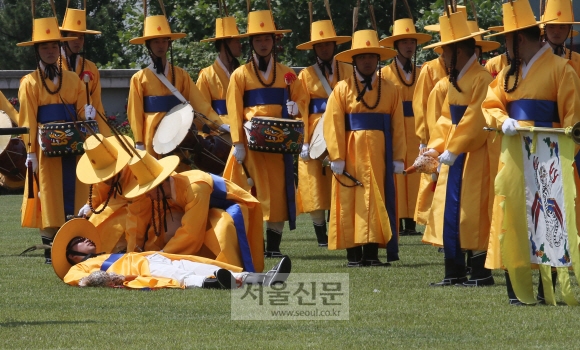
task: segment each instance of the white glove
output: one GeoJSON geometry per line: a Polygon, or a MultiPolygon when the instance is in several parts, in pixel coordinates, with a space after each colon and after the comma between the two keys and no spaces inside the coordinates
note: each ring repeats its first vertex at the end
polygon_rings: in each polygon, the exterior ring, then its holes
{"type": "Polygon", "coordinates": [[[300,156],[302,159],[302,160],[306,162],[307,161],[311,160],[310,156],[309,155],[309,145],[308,143],[304,143],[302,147],[302,152],[301,150],[300,156]]]}
{"type": "Polygon", "coordinates": [[[393,172],[396,174],[403,174],[404,170],[405,170],[404,166],[404,162],[399,160],[395,160],[394,162],[393,160],[393,172]]]}
{"type": "Polygon", "coordinates": [[[145,147],[143,143],[137,143],[135,146],[136,149],[138,150],[145,151],[145,147]]]}
{"type": "Polygon", "coordinates": [[[79,217],[87,217],[91,212],[90,206],[87,204],[85,204],[79,211],[77,215],[79,217]]]}
{"type": "Polygon", "coordinates": [[[294,116],[298,115],[298,108],[297,104],[293,101],[288,101],[286,104],[288,113],[289,115],[294,116]]]}
{"type": "Polygon", "coordinates": [[[420,144],[419,149],[419,154],[422,154],[426,152],[427,150],[427,145],[425,144],[420,144]]]}
{"type": "Polygon", "coordinates": [[[230,126],[227,124],[222,124],[223,125],[219,126],[219,129],[217,130],[224,132],[230,133],[230,126]]]}
{"type": "Polygon", "coordinates": [[[239,164],[241,164],[245,158],[246,154],[246,151],[244,145],[240,143],[235,143],[237,144],[234,144],[233,156],[234,156],[239,164]]]}
{"type": "Polygon", "coordinates": [[[452,166],[454,163],[458,155],[455,154],[447,150],[445,152],[438,157],[440,163],[445,164],[449,166],[452,166]]]}
{"type": "Polygon", "coordinates": [[[434,149],[429,149],[422,154],[429,156],[433,158],[437,158],[439,156],[439,152],[434,149]]]}
{"type": "Polygon", "coordinates": [[[28,153],[27,156],[25,163],[26,167],[28,167],[31,163],[33,172],[36,172],[38,168],[38,161],[35,153],[28,153]]]}
{"type": "Polygon", "coordinates": [[[503,133],[508,136],[512,136],[518,133],[516,129],[519,125],[517,121],[511,118],[507,118],[503,123],[502,128],[503,133]]]}
{"type": "Polygon", "coordinates": [[[345,161],[340,159],[336,159],[338,160],[331,161],[330,164],[331,169],[333,172],[334,173],[338,175],[342,175],[344,171],[345,165],[345,161]]]}
{"type": "Polygon", "coordinates": [[[88,104],[84,106],[85,112],[85,119],[88,120],[94,120],[96,116],[96,111],[94,107],[92,105],[88,104]]]}

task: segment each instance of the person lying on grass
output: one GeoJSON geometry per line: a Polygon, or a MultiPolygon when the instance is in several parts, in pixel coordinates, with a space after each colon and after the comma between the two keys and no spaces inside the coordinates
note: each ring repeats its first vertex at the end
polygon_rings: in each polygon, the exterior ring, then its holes
{"type": "Polygon", "coordinates": [[[179,255],[153,251],[149,252],[118,254],[100,254],[100,239],[94,225],[85,219],[73,219],[64,224],[55,237],[52,250],[53,267],[57,275],[67,284],[82,287],[122,287],[138,289],[149,288],[203,288],[226,289],[238,288],[248,284],[261,284],[266,287],[285,282],[291,270],[291,260],[286,256],[267,273],[255,273],[243,272],[242,268],[214,260],[191,255],[179,255]]]}

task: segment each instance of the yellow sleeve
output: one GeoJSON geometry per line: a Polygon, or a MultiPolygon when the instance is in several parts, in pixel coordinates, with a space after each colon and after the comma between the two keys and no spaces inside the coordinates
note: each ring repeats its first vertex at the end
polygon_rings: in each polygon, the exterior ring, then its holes
{"type": "Polygon", "coordinates": [[[580,99],[578,94],[580,90],[580,80],[569,60],[562,77],[559,81],[557,99],[558,113],[560,117],[562,127],[570,127],[580,120],[580,99]]]}
{"type": "Polygon", "coordinates": [[[406,158],[407,148],[406,143],[403,106],[402,103],[402,89],[398,86],[396,86],[396,92],[395,107],[391,113],[391,128],[392,136],[393,158],[394,161],[404,161],[406,158]]]}
{"type": "Polygon", "coordinates": [[[429,96],[434,86],[432,78],[430,74],[430,67],[426,65],[420,72],[416,84],[414,92],[412,105],[415,119],[415,124],[416,134],[419,139],[421,144],[427,144],[429,141],[429,130],[426,121],[426,113],[429,96]]]}
{"type": "MultiPolygon", "coordinates": [[[[75,107],[77,111],[77,115],[80,120],[86,120],[85,115],[85,111],[84,107],[87,103],[87,100],[85,84],[80,80],[76,74],[68,71],[65,71],[65,75],[68,72],[71,74],[74,74],[75,78],[74,81],[76,85],[75,90],[77,93],[75,104],[75,107]]],[[[63,77],[64,80],[64,74],[63,77]]]]}
{"type": "Polygon", "coordinates": [[[437,83],[430,95],[428,101],[427,120],[429,120],[430,137],[428,141],[428,147],[436,150],[437,152],[442,153],[445,149],[446,139],[450,132],[452,126],[450,114],[442,113],[443,109],[449,111],[447,95],[448,82],[445,78],[446,83],[441,81],[437,83]]]}
{"type": "MultiPolygon", "coordinates": [[[[298,76],[298,83],[300,83],[304,92],[304,101],[308,107],[310,103],[310,94],[308,90],[308,84],[307,77],[305,73],[306,69],[303,69],[298,76]]],[[[302,118],[304,125],[304,143],[310,143],[310,133],[308,129],[309,123],[309,109],[303,115],[301,112],[302,118]]]]}
{"type": "Polygon", "coordinates": [[[329,154],[329,159],[332,161],[339,159],[346,160],[345,118],[346,110],[346,104],[342,97],[346,95],[347,84],[344,82],[339,82],[335,87],[331,95],[328,99],[323,128],[323,132],[329,154]]]}
{"type": "Polygon", "coordinates": [[[213,110],[210,102],[211,98],[208,100],[203,96],[197,86],[192,81],[191,77],[185,73],[189,92],[189,97],[188,99],[194,110],[195,110],[201,113],[210,120],[204,120],[202,121],[212,129],[216,129],[223,124],[222,120],[219,117],[215,111],[213,110]]]}
{"type": "Polygon", "coordinates": [[[127,117],[133,133],[135,142],[138,143],[145,143],[144,136],[145,114],[143,104],[144,99],[142,86],[139,80],[140,72],[138,72],[131,78],[129,92],[127,108],[127,117]]]}
{"type": "Polygon", "coordinates": [[[23,137],[23,141],[28,145],[27,150],[28,153],[32,153],[36,152],[38,133],[37,115],[38,109],[38,101],[40,100],[40,96],[38,96],[38,89],[34,89],[34,82],[31,76],[27,75],[21,79],[18,95],[20,103],[20,112],[18,116],[18,125],[21,127],[28,127],[31,133],[22,135],[23,137]]]}
{"type": "Polygon", "coordinates": [[[198,79],[196,83],[196,85],[204,99],[211,102],[212,98],[210,89],[210,85],[208,79],[207,72],[206,74],[206,69],[202,69],[199,74],[198,79]]]}
{"type": "Polygon", "coordinates": [[[482,111],[487,125],[492,128],[501,129],[503,122],[508,118],[507,109],[507,102],[504,90],[503,89],[503,81],[506,70],[503,70],[488,86],[485,99],[482,104],[482,111]]]}
{"type": "MultiPolygon", "coordinates": [[[[294,81],[290,86],[290,96],[291,100],[295,102],[298,106],[299,114],[293,118],[302,120],[304,124],[304,138],[306,143],[306,135],[309,135],[308,117],[309,113],[309,96],[307,90],[305,89],[300,81],[294,81]]],[[[286,108],[285,104],[282,108],[286,108]]],[[[293,72],[290,68],[289,70],[293,72]]]]}
{"type": "MultiPolygon", "coordinates": [[[[90,85],[91,85],[90,93],[91,103],[96,110],[100,112],[104,116],[106,116],[104,108],[101,97],[101,87],[100,74],[97,68],[93,73],[94,77],[90,85]]],[[[96,119],[100,118],[97,113],[96,119]]]]}
{"type": "Polygon", "coordinates": [[[228,113],[228,119],[230,123],[230,132],[233,143],[243,143],[244,137],[243,125],[244,123],[244,114],[243,95],[245,90],[244,67],[240,67],[235,70],[231,76],[226,95],[226,101],[228,113]]]}

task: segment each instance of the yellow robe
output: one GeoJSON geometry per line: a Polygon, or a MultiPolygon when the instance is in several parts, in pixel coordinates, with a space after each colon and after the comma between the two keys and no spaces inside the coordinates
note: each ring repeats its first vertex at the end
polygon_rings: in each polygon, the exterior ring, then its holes
{"type": "MultiPolygon", "coordinates": [[[[429,98],[431,93],[438,81],[447,76],[445,65],[442,56],[438,58],[424,63],[418,76],[413,97],[413,109],[415,121],[415,129],[416,135],[419,139],[421,144],[428,144],[430,137],[430,127],[427,116],[429,98]]],[[[433,196],[433,183],[430,175],[421,174],[417,198],[417,204],[415,208],[414,220],[419,224],[426,226],[433,196]]]]}
{"type": "MultiPolygon", "coordinates": [[[[135,142],[143,142],[148,152],[153,155],[158,155],[154,152],[152,141],[158,126],[161,121],[167,112],[145,112],[144,107],[144,98],[151,96],[173,96],[169,89],[165,86],[149,68],[145,68],[134,74],[130,81],[130,85],[127,115],[135,138],[135,142]]],[[[204,99],[196,85],[195,85],[186,71],[178,67],[174,67],[176,77],[175,82],[175,88],[181,93],[183,97],[189,101],[194,110],[201,113],[212,121],[194,119],[194,123],[199,130],[205,122],[211,129],[215,129],[223,123],[211,107],[210,103],[204,99]]],[[[172,83],[172,70],[169,66],[167,78],[172,83]]]]}
{"type": "MultiPolygon", "coordinates": [[[[85,71],[92,73],[92,79],[88,82],[90,97],[90,104],[99,112],[106,117],[105,111],[101,99],[101,87],[100,74],[98,68],[92,61],[85,59],[83,68],[83,58],[81,57],[77,59],[77,63],[75,67],[75,72],[79,77],[85,71]]],[[[95,119],[97,121],[100,133],[107,137],[112,135],[110,129],[97,112],[95,119]]],[[[58,60],[63,60],[62,64],[63,70],[70,71],[69,66],[63,55],[62,54],[58,60]]]]}
{"type": "MultiPolygon", "coordinates": [[[[147,237],[141,236],[137,237],[137,245],[144,246],[146,250],[162,250],[167,253],[178,254],[193,254],[210,258],[237,266],[243,267],[242,257],[232,217],[222,209],[209,207],[214,184],[211,174],[196,170],[192,170],[171,176],[174,182],[176,198],[168,201],[171,208],[184,213],[181,219],[181,225],[176,231],[173,237],[166,243],[163,231],[158,237],[150,230],[147,237]]],[[[225,179],[227,200],[239,205],[243,216],[244,225],[254,267],[256,272],[262,272],[264,265],[264,246],[262,230],[263,223],[260,203],[247,192],[225,179]]],[[[141,217],[148,223],[153,219],[151,212],[141,217]]]]}
{"type": "MultiPolygon", "coordinates": [[[[227,74],[219,64],[217,59],[212,65],[202,69],[199,74],[196,84],[202,95],[206,101],[210,101],[214,110],[216,109],[213,105],[215,100],[223,100],[225,102],[227,89],[229,84],[229,78],[227,74]]],[[[223,122],[224,123],[229,124],[227,113],[221,114],[220,112],[216,111],[223,122]]]]}
{"type": "MultiPolygon", "coordinates": [[[[58,94],[50,94],[44,87],[38,70],[37,70],[21,78],[19,92],[20,110],[18,123],[19,127],[27,127],[31,130],[29,135],[22,135],[29,153],[35,153],[38,161],[38,175],[40,198],[35,193],[35,199],[29,201],[26,195],[28,191],[27,181],[25,188],[22,209],[22,214],[26,213],[27,205],[40,206],[40,212],[36,211],[35,219],[29,227],[43,228],[52,227],[61,227],[65,222],[65,204],[63,188],[62,157],[45,157],[38,142],[38,131],[42,124],[37,122],[38,108],[45,105],[54,104],[62,104],[61,98],[68,104],[74,104],[78,120],[84,120],[84,106],[86,102],[85,86],[74,72],[63,71],[63,80],[62,87],[58,94]]],[[[77,214],[79,208],[85,204],[88,196],[88,186],[77,180],[76,172],[68,177],[75,177],[74,186],[74,211],[66,214],[77,214]]],[[[53,91],[58,88],[53,82],[46,79],[46,85],[53,91]]],[[[77,164],[80,156],[76,157],[77,164]]],[[[63,120],[68,116],[63,116],[63,120]]]]}
{"type": "MultiPolygon", "coordinates": [[[[331,195],[332,173],[329,168],[323,170],[322,161],[313,159],[305,163],[299,156],[298,163],[298,186],[297,197],[298,213],[304,212],[308,213],[317,210],[329,210],[331,205],[331,195]]],[[[304,90],[308,92],[308,103],[310,104],[312,99],[328,99],[328,96],[317,75],[313,65],[302,70],[298,77],[303,86],[304,90]]],[[[309,132],[305,137],[304,142],[311,144],[312,134],[320,119],[323,113],[309,113],[308,117],[303,119],[304,123],[308,123],[308,128],[309,132]]],[[[352,64],[338,63],[339,75],[341,80],[352,76],[353,72],[352,64]]],[[[328,85],[332,88],[337,84],[337,74],[334,72],[332,81],[328,85]]],[[[333,66],[335,72],[337,66],[333,66]]]]}
{"type": "Polygon", "coordinates": [[[507,61],[507,53],[505,54],[498,55],[490,59],[486,62],[485,67],[487,69],[494,79],[505,67],[509,65],[507,61]]]}
{"type": "MultiPolygon", "coordinates": [[[[420,139],[416,136],[415,123],[415,119],[412,106],[413,100],[413,96],[416,84],[415,77],[420,74],[420,68],[416,68],[415,75],[411,74],[411,80],[406,80],[404,71],[398,67],[397,63],[394,59],[391,64],[383,68],[381,72],[384,78],[389,80],[397,86],[401,88],[404,107],[404,119],[407,153],[404,160],[406,168],[412,165],[419,154],[420,139]],[[404,85],[400,80],[397,70],[398,69],[402,79],[405,79],[405,83],[409,84],[414,83],[410,86],[404,85]]],[[[395,175],[397,195],[397,210],[399,218],[414,218],[415,209],[417,204],[417,199],[421,177],[419,173],[404,175],[399,174],[395,175]]]]}
{"type": "MultiPolygon", "coordinates": [[[[503,123],[508,117],[507,106],[509,102],[527,99],[553,101],[557,103],[559,122],[554,122],[551,127],[569,127],[580,120],[579,82],[570,60],[555,56],[549,48],[531,67],[524,80],[519,69],[518,86],[515,91],[508,94],[504,90],[504,78],[508,69],[502,70],[488,88],[487,96],[482,107],[487,124],[491,127],[501,129],[503,123]]],[[[507,253],[500,250],[500,237],[504,212],[499,205],[502,201],[501,197],[496,196],[493,211],[493,220],[486,264],[487,268],[498,269],[503,267],[501,254],[507,253]]],[[[518,123],[522,126],[533,126],[535,122],[526,120],[519,120],[518,123]]],[[[577,222],[579,217],[578,212],[580,206],[578,194],[576,198],[577,222]]],[[[513,75],[509,80],[509,87],[513,86],[514,80],[513,75]]],[[[576,175],[576,188],[580,190],[579,181],[576,175]]],[[[496,141],[502,144],[499,134],[496,141]]],[[[499,164],[498,174],[503,166],[499,164]]],[[[521,242],[527,245],[529,242],[521,242]]]]}
{"type": "MultiPolygon", "coordinates": [[[[256,116],[282,118],[282,108],[286,109],[286,105],[261,105],[245,108],[243,100],[245,91],[263,88],[256,76],[251,62],[240,67],[233,72],[227,92],[227,99],[228,117],[230,122],[232,142],[245,144],[246,156],[243,162],[255,184],[256,197],[262,205],[263,217],[265,221],[278,222],[288,221],[288,210],[285,186],[283,154],[249,151],[246,136],[242,125],[256,116]]],[[[247,175],[243,170],[242,165],[237,163],[232,151],[227,161],[223,176],[248,191],[252,190],[247,183],[247,175]]],[[[295,119],[300,119],[308,113],[307,95],[304,91],[302,85],[296,81],[290,85],[290,94],[291,100],[297,103],[299,112],[295,119]]],[[[276,62],[276,80],[271,88],[287,88],[284,78],[285,73],[293,73],[292,69],[276,62]]],[[[273,77],[275,67],[271,68],[269,79],[264,82],[269,83],[273,77]]],[[[304,133],[308,134],[308,123],[304,124],[304,133]]]]}
{"type": "MultiPolygon", "coordinates": [[[[189,260],[189,261],[215,265],[233,272],[241,272],[241,268],[218,261],[201,257],[188,255],[180,255],[165,253],[147,252],[141,253],[129,253],[125,254],[109,267],[108,272],[114,273],[125,276],[138,276],[135,280],[123,282],[125,287],[138,289],[145,288],[184,288],[178,281],[170,278],[158,277],[152,277],[149,268],[149,263],[146,257],[153,254],[160,254],[172,260],[189,260]]],[[[72,266],[63,279],[65,283],[73,286],[77,286],[80,280],[85,277],[96,271],[100,271],[103,264],[111,255],[105,254],[87,260],[72,266]]]]}
{"type": "MultiPolygon", "coordinates": [[[[433,200],[428,223],[424,240],[431,244],[442,245],[450,239],[458,244],[458,248],[465,250],[486,250],[488,245],[491,205],[493,198],[491,191],[496,168],[488,163],[488,153],[499,153],[499,147],[488,147],[488,139],[493,139],[493,135],[484,130],[485,122],[480,106],[486,95],[487,88],[493,78],[475,59],[457,83],[462,92],[449,84],[447,98],[444,104],[448,104],[452,114],[455,107],[459,109],[453,117],[460,118],[459,122],[450,120],[448,115],[441,115],[432,133],[428,147],[442,153],[446,150],[459,156],[452,167],[442,164],[433,200]],[[456,200],[453,199],[452,190],[460,196],[456,200]],[[459,236],[459,241],[451,238],[459,236]]],[[[455,258],[454,253],[446,252],[446,257],[455,258]]]]}
{"type": "MultiPolygon", "coordinates": [[[[324,134],[331,161],[340,159],[345,161],[345,170],[361,182],[364,186],[344,187],[334,178],[332,186],[332,202],[328,234],[328,248],[332,250],[349,248],[368,243],[378,243],[384,247],[397,232],[395,193],[386,191],[385,184],[388,169],[392,169],[392,164],[386,164],[385,160],[386,152],[391,152],[393,160],[404,160],[406,153],[404,133],[404,122],[401,91],[391,82],[377,76],[370,91],[365,92],[364,99],[371,106],[378,98],[378,82],[381,81],[381,93],[379,106],[371,111],[361,103],[356,101],[357,93],[353,77],[348,77],[336,85],[328,101],[324,122],[324,134]],[[377,113],[390,114],[390,135],[392,135],[392,149],[385,149],[385,135],[382,130],[369,130],[347,131],[345,126],[347,114],[354,113],[377,113]],[[388,214],[385,200],[390,200],[392,210],[388,214]]],[[[339,180],[350,186],[352,181],[342,175],[339,180]]],[[[391,181],[394,181],[391,173],[391,181]]],[[[394,183],[390,187],[394,189],[394,183]]]]}

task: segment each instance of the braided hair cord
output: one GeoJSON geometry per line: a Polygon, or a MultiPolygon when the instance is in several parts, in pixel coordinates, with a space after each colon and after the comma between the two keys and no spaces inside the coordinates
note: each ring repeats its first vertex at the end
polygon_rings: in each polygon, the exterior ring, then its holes
{"type": "Polygon", "coordinates": [[[511,62],[509,70],[505,76],[504,83],[504,92],[509,93],[514,92],[518,85],[519,73],[520,64],[519,49],[517,38],[518,32],[512,33],[513,37],[513,47],[514,53],[513,51],[514,58],[511,62]],[[509,79],[513,74],[515,76],[515,80],[514,85],[510,88],[508,87],[509,79]]]}

